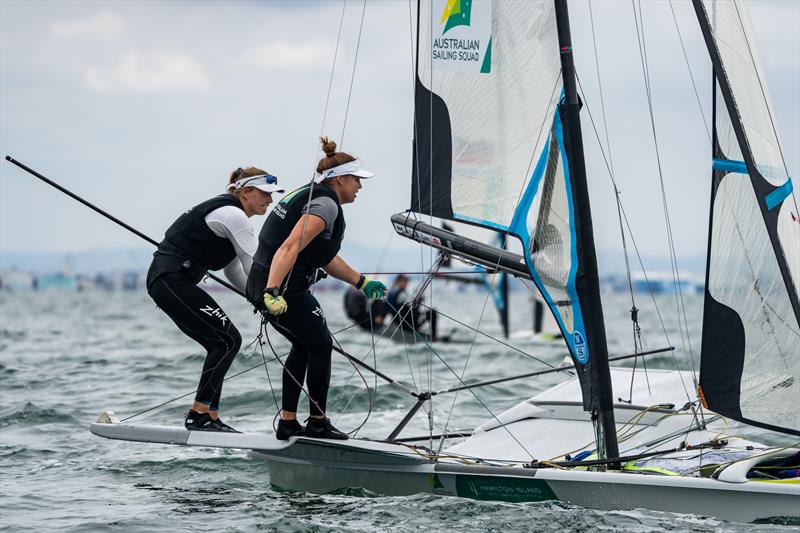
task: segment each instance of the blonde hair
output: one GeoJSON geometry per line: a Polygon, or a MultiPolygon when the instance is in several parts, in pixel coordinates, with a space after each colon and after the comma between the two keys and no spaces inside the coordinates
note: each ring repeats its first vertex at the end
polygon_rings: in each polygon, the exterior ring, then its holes
{"type": "MultiPolygon", "coordinates": [[[[336,152],[337,144],[328,137],[320,137],[323,152],[326,154],[318,163],[316,171],[319,174],[334,167],[342,165],[356,160],[355,157],[344,152],[336,152]]],[[[329,185],[334,178],[329,178],[322,181],[323,184],[329,185]]]]}
{"type": "MultiPolygon", "coordinates": [[[[230,176],[228,185],[231,185],[241,178],[267,174],[267,172],[259,168],[250,166],[243,168],[241,167],[233,171],[230,176]]],[[[250,189],[253,187],[246,187],[242,189],[227,189],[229,194],[233,195],[234,197],[239,198],[242,190],[246,189],[250,189]]]]}

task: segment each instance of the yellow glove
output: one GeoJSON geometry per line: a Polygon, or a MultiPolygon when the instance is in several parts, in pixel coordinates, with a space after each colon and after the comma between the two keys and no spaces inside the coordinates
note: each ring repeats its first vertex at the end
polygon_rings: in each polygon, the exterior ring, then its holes
{"type": "Polygon", "coordinates": [[[273,315],[280,315],[286,312],[289,306],[283,296],[279,295],[277,289],[267,289],[264,293],[264,297],[263,297],[265,308],[268,314],[273,315]]]}

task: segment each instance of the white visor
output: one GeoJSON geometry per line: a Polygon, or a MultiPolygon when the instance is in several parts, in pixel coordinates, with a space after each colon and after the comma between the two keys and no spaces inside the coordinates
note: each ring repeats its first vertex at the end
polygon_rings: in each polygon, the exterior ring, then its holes
{"type": "Polygon", "coordinates": [[[243,177],[227,186],[227,191],[239,190],[248,187],[254,187],[266,193],[284,193],[286,190],[278,186],[278,178],[269,174],[262,174],[262,175],[243,177]]]}
{"type": "Polygon", "coordinates": [[[357,159],[356,160],[340,165],[324,171],[314,179],[318,184],[323,180],[339,176],[348,175],[352,175],[361,178],[371,178],[375,174],[365,169],[361,161],[357,159]]]}

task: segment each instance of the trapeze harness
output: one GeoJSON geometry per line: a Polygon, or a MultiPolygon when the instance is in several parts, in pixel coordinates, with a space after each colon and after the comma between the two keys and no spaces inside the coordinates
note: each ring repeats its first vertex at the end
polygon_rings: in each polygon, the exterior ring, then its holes
{"type": "Polygon", "coordinates": [[[328,197],[336,204],[336,215],[334,220],[319,214],[326,222],[326,230],[315,238],[299,253],[294,266],[283,282],[281,289],[288,306],[286,314],[267,317],[280,333],[291,342],[292,347],[285,361],[282,382],[282,410],[296,413],[302,387],[303,377],[306,376],[311,416],[324,416],[331,371],[332,340],[321,306],[309,289],[315,280],[317,270],[331,262],[338,255],[346,226],[342,209],[335,190],[318,182],[313,187],[309,184],[287,194],[269,215],[260,233],[258,246],[247,283],[247,297],[257,309],[264,310],[263,295],[269,276],[269,269],[274,255],[290,234],[305,212],[316,214],[313,206],[328,197]]]}
{"type": "MultiPolygon", "coordinates": [[[[223,221],[212,229],[210,219],[219,214],[227,214],[240,219],[238,212],[231,212],[229,206],[244,211],[239,200],[230,194],[223,194],[203,202],[182,214],[167,230],[164,239],[159,245],[149,269],[146,282],[148,293],[159,308],[167,314],[184,333],[199,343],[208,351],[195,397],[195,401],[209,405],[209,410],[218,410],[224,377],[242,343],[240,333],[214,299],[197,285],[207,272],[224,268],[227,276],[233,283],[243,289],[245,273],[236,261],[238,255],[245,268],[249,267],[249,254],[240,247],[245,243],[238,242],[234,245],[221,229],[231,230],[223,221]],[[237,268],[241,274],[231,275],[237,268]]],[[[252,229],[246,221],[252,239],[252,229]]]]}

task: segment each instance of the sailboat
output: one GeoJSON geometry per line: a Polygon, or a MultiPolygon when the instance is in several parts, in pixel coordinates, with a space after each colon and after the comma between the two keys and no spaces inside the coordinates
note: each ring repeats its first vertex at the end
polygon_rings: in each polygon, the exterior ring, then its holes
{"type": "MultiPolygon", "coordinates": [[[[778,517],[800,517],[799,445],[776,447],[725,433],[726,419],[800,437],[800,228],[796,201],[782,155],[772,110],[745,8],[741,1],[692,0],[713,66],[714,82],[713,154],[709,162],[712,186],[700,373],[696,390],[692,371],[650,370],[646,375],[629,368],[610,368],[600,295],[567,2],[531,2],[419,0],[418,14],[413,173],[410,210],[391,217],[397,233],[456,257],[530,281],[541,292],[569,350],[573,377],[485,421],[462,440],[446,434],[410,440],[400,436],[409,421],[430,398],[487,384],[473,382],[446,390],[415,393],[416,404],[386,439],[317,440],[300,437],[281,443],[269,435],[192,432],[179,428],[121,423],[108,411],[90,428],[94,434],[111,439],[248,450],[268,463],[271,482],[281,488],[324,493],[356,486],[392,496],[424,492],[488,500],[523,501],[555,500],[598,509],[645,509],[706,515],[742,522],[778,517]],[[432,219],[460,221],[492,229],[521,245],[519,254],[439,228],[432,219]],[[614,390],[629,390],[629,401],[615,400],[614,390]]],[[[534,374],[564,372],[559,367],[534,374]]]]}

